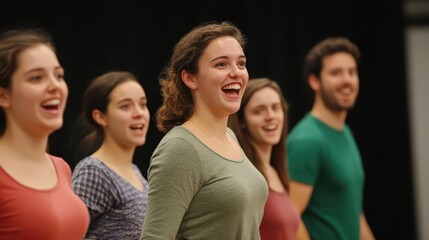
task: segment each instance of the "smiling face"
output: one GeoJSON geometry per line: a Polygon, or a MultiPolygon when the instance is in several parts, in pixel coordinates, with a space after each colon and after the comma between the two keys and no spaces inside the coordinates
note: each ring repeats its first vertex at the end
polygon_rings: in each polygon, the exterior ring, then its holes
{"type": "Polygon", "coordinates": [[[265,87],[253,93],[244,109],[244,113],[245,125],[249,133],[250,139],[253,145],[266,146],[272,146],[277,144],[280,140],[283,128],[285,114],[282,105],[280,97],[277,91],[276,91],[270,87],[265,87]]]}
{"type": "Polygon", "coordinates": [[[198,62],[198,73],[195,77],[195,83],[197,87],[195,98],[196,105],[208,109],[215,114],[222,115],[228,115],[238,111],[243,93],[248,81],[249,77],[246,66],[246,58],[242,48],[235,38],[229,36],[225,36],[216,39],[211,42],[204,51],[198,62]]]}
{"type": "Polygon", "coordinates": [[[46,135],[60,128],[63,123],[63,114],[66,104],[68,93],[68,89],[64,77],[64,71],[52,49],[45,45],[40,44],[23,50],[17,57],[17,68],[11,78],[11,85],[10,89],[2,89],[1,105],[5,110],[8,120],[7,127],[17,127],[30,134],[39,135],[46,135]]]}
{"type": "Polygon", "coordinates": [[[359,91],[359,81],[356,62],[350,54],[344,52],[340,52],[324,57],[322,68],[320,75],[320,87],[316,94],[322,101],[327,108],[333,111],[347,111],[353,107],[359,91]]]}
{"type": "Polygon", "coordinates": [[[103,126],[105,133],[105,137],[125,147],[133,147],[145,144],[150,118],[150,114],[147,105],[147,100],[146,95],[141,85],[135,81],[129,80],[118,85],[111,93],[106,113],[102,115],[101,125],[103,126]]]}

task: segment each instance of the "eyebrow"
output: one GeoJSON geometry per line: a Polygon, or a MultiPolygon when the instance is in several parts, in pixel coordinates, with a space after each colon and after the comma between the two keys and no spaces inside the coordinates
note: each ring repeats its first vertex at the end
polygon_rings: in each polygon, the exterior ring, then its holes
{"type": "MultiPolygon", "coordinates": [[[[124,97],[126,98],[123,98],[116,102],[119,103],[120,103],[128,101],[132,101],[132,99],[128,97],[124,97]]],[[[146,100],[147,102],[147,97],[145,96],[142,97],[138,100],[146,100]]]]}
{"type": "MultiPolygon", "coordinates": [[[[231,57],[225,56],[220,56],[218,57],[217,57],[211,60],[210,62],[213,62],[219,59],[227,59],[231,57]]],[[[247,59],[245,55],[241,55],[237,58],[240,59],[247,59]]]]}
{"type": "MultiPolygon", "coordinates": [[[[31,72],[45,71],[45,69],[43,68],[34,68],[29,70],[25,72],[24,73],[24,74],[33,73],[31,72]]],[[[63,70],[64,72],[64,68],[61,66],[57,66],[53,68],[55,69],[53,70],[63,70]]]]}
{"type": "Polygon", "coordinates": [[[264,104],[266,103],[260,104],[259,104],[253,107],[254,108],[269,107],[276,106],[280,105],[280,106],[282,105],[281,102],[272,102],[274,103],[264,104]]]}

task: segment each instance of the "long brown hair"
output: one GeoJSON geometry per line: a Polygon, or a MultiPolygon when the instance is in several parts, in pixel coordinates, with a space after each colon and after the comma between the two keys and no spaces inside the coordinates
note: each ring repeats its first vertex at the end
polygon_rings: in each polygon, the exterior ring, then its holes
{"type": "Polygon", "coordinates": [[[239,111],[231,115],[228,121],[228,125],[234,132],[240,144],[246,155],[253,164],[264,176],[267,180],[266,174],[262,171],[262,162],[254,147],[249,140],[252,137],[247,128],[244,127],[246,122],[244,114],[244,110],[250,99],[254,93],[264,88],[271,88],[276,91],[279,95],[284,114],[284,122],[280,140],[277,144],[273,146],[270,159],[270,163],[276,171],[280,178],[282,183],[288,192],[289,188],[289,180],[286,160],[287,162],[286,145],[286,138],[288,131],[288,123],[287,118],[288,106],[287,102],[283,96],[280,86],[273,80],[266,78],[258,78],[249,80],[248,84],[244,93],[239,111]]]}
{"type": "Polygon", "coordinates": [[[126,82],[133,81],[141,84],[133,73],[125,71],[110,71],[95,78],[88,86],[83,94],[82,103],[82,112],[75,124],[76,132],[81,134],[78,137],[78,147],[73,160],[77,161],[95,152],[103,143],[105,136],[104,129],[96,122],[92,116],[92,112],[96,109],[103,113],[107,113],[107,108],[111,98],[111,93],[120,85],[126,82]]]}

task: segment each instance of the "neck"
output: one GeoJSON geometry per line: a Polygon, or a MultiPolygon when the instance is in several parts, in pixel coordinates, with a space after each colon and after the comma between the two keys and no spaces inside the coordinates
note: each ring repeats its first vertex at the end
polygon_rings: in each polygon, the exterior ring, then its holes
{"type": "Polygon", "coordinates": [[[315,102],[311,111],[312,116],[313,116],[320,120],[329,126],[333,128],[338,130],[342,130],[344,127],[348,111],[347,110],[337,111],[332,111],[331,109],[327,108],[325,104],[324,104],[320,101],[315,101],[315,102]]]}
{"type": "Polygon", "coordinates": [[[113,165],[117,167],[127,167],[131,166],[133,159],[134,152],[135,148],[131,148],[127,147],[127,148],[119,146],[119,145],[111,141],[107,141],[105,140],[101,146],[93,155],[93,156],[106,163],[109,165],[113,165]]]}
{"type": "Polygon", "coordinates": [[[268,166],[270,165],[270,161],[272,150],[272,145],[267,144],[263,145],[259,144],[254,144],[256,143],[251,142],[251,144],[255,149],[256,153],[260,158],[261,162],[263,166],[268,166]]]}
{"type": "Polygon", "coordinates": [[[21,159],[28,159],[34,161],[39,159],[45,161],[48,143],[48,135],[42,136],[33,136],[19,129],[14,129],[7,128],[4,134],[0,138],[0,145],[4,147],[9,152],[13,153],[17,156],[20,156],[21,159]]]}
{"type": "Polygon", "coordinates": [[[206,117],[202,118],[195,114],[188,121],[196,128],[202,132],[210,138],[220,141],[227,140],[227,136],[226,133],[228,117],[224,118],[210,118],[206,117]]]}

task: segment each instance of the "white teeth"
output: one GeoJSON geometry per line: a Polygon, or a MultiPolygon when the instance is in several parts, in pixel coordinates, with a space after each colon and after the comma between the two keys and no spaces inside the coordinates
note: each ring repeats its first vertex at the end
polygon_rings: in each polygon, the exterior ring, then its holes
{"type": "Polygon", "coordinates": [[[133,125],[129,128],[134,129],[143,129],[143,124],[139,124],[135,125],[133,125]]]}
{"type": "Polygon", "coordinates": [[[339,91],[344,94],[348,94],[352,93],[352,89],[348,88],[344,88],[339,91]]]}
{"type": "Polygon", "coordinates": [[[221,89],[236,90],[240,90],[241,88],[240,84],[233,84],[226,86],[221,89]]]}
{"type": "Polygon", "coordinates": [[[60,100],[58,99],[52,99],[48,101],[43,103],[42,105],[45,106],[55,106],[60,104],[60,100]]]}
{"type": "Polygon", "coordinates": [[[277,129],[277,124],[269,124],[271,125],[264,126],[263,129],[266,130],[273,130],[277,129]]]}

